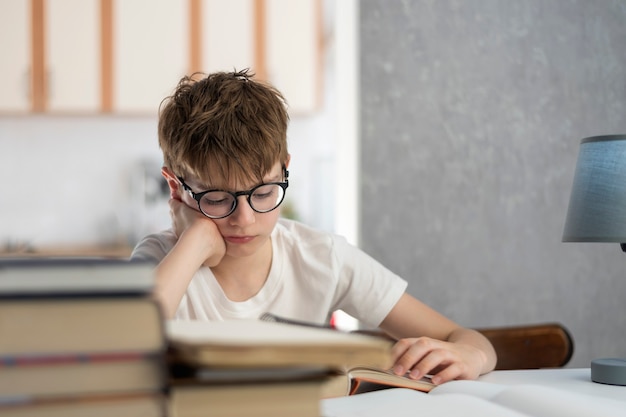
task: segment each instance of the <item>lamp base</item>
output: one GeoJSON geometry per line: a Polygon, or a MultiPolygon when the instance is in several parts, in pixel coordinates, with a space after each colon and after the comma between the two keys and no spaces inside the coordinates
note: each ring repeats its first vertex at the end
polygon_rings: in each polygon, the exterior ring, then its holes
{"type": "Polygon", "coordinates": [[[626,359],[622,358],[602,358],[598,359],[592,360],[591,365],[591,380],[598,383],[614,385],[626,386],[626,359]]]}

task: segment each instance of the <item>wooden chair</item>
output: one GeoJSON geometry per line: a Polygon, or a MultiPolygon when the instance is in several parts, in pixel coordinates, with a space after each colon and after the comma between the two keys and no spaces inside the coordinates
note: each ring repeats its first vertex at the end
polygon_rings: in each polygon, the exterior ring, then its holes
{"type": "MultiPolygon", "coordinates": [[[[507,326],[475,329],[484,335],[493,345],[498,357],[496,369],[501,370],[551,368],[561,367],[567,364],[572,357],[574,346],[573,340],[568,330],[559,323],[543,323],[529,325],[507,326]]],[[[356,333],[364,334],[392,339],[380,330],[357,330],[356,333]]]]}
{"type": "Polygon", "coordinates": [[[477,328],[477,330],[490,340],[498,356],[496,370],[530,369],[562,367],[568,363],[572,356],[574,347],[574,342],[568,330],[559,323],[543,323],[541,324],[486,328],[477,328]]]}

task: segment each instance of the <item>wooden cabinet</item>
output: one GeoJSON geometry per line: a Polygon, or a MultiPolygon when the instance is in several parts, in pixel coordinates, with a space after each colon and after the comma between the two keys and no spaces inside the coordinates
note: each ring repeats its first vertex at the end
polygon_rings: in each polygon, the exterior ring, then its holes
{"type": "Polygon", "coordinates": [[[318,109],[321,99],[322,8],[320,0],[228,0],[203,0],[201,4],[202,15],[200,35],[201,52],[201,68],[202,72],[227,71],[234,69],[251,68],[259,77],[268,81],[277,87],[286,96],[291,114],[306,114],[318,109]]]}
{"type": "Polygon", "coordinates": [[[30,110],[31,97],[30,72],[30,66],[31,58],[30,54],[31,32],[29,24],[31,11],[29,0],[0,1],[0,52],[0,56],[4,57],[0,61],[0,112],[26,112],[30,110]]]}
{"type": "Polygon", "coordinates": [[[0,53],[3,58],[0,63],[0,113],[52,112],[93,112],[100,108],[99,18],[98,0],[14,0],[0,1],[0,53]]]}
{"type": "Polygon", "coordinates": [[[266,0],[266,63],[267,79],[279,88],[286,98],[290,107],[290,111],[295,114],[309,113],[319,106],[321,91],[321,7],[318,0],[266,0]]]}
{"type": "Polygon", "coordinates": [[[100,48],[101,44],[99,0],[47,0],[44,10],[44,43],[45,111],[63,113],[92,113],[100,110],[101,102],[101,63],[100,48]]]}
{"type": "Polygon", "coordinates": [[[318,108],[321,86],[321,0],[8,0],[0,1],[0,35],[4,41],[0,43],[0,52],[4,58],[0,63],[0,113],[42,112],[56,114],[86,114],[103,113],[156,115],[161,100],[170,94],[182,76],[196,71],[209,72],[249,68],[260,78],[270,81],[286,96],[291,115],[312,112],[318,108]]]}
{"type": "Polygon", "coordinates": [[[199,70],[206,73],[218,71],[231,71],[235,69],[239,70],[247,68],[253,68],[258,72],[258,65],[255,48],[255,39],[257,31],[255,17],[255,0],[203,0],[200,4],[200,30],[198,34],[200,47],[200,66],[199,70]]]}
{"type": "Polygon", "coordinates": [[[187,1],[175,0],[116,0],[113,4],[113,72],[112,81],[113,87],[112,108],[115,113],[144,113],[156,115],[161,100],[171,93],[177,82],[189,69],[189,30],[188,23],[189,13],[187,1]]]}

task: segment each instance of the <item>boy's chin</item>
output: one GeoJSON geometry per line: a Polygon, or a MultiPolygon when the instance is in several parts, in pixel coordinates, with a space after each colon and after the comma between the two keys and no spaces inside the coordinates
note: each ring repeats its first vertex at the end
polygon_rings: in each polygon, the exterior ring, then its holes
{"type": "Polygon", "coordinates": [[[256,237],[256,238],[248,242],[244,243],[232,243],[226,242],[226,251],[225,255],[230,257],[237,258],[250,256],[256,254],[260,250],[267,244],[271,244],[269,238],[256,237]]]}

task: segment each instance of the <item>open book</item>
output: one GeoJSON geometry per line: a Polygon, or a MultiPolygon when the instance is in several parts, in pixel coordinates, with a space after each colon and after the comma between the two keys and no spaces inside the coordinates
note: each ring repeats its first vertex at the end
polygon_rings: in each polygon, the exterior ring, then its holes
{"type": "Polygon", "coordinates": [[[322,398],[342,396],[384,388],[393,387],[411,388],[426,392],[435,386],[428,378],[415,380],[386,371],[390,366],[390,342],[381,338],[321,328],[255,320],[232,320],[215,322],[191,321],[168,321],[166,331],[174,362],[183,362],[196,367],[196,377],[206,376],[199,379],[215,379],[216,368],[229,368],[227,374],[241,379],[259,374],[263,367],[291,367],[319,369],[325,369],[334,373],[322,389],[322,398]],[[233,371],[237,368],[241,368],[241,374],[233,371]]]}
{"type": "Polygon", "coordinates": [[[404,376],[395,375],[391,370],[364,366],[358,366],[343,371],[330,378],[322,390],[321,398],[331,398],[349,395],[361,394],[361,393],[391,388],[407,388],[424,392],[428,392],[437,386],[431,382],[429,375],[417,380],[404,376]]]}
{"type": "Polygon", "coordinates": [[[413,417],[417,415],[460,416],[468,415],[486,417],[589,417],[594,416],[613,417],[626,415],[626,402],[579,393],[551,387],[531,384],[513,385],[503,385],[479,381],[451,381],[433,388],[427,393],[401,388],[394,388],[351,396],[321,400],[323,416],[332,417],[377,417],[390,414],[396,417],[413,417]]]}
{"type": "MultiPolygon", "coordinates": [[[[350,395],[393,387],[414,389],[428,393],[435,385],[430,381],[429,375],[417,381],[406,376],[398,376],[389,370],[390,362],[386,368],[365,362],[359,362],[352,360],[337,369],[337,374],[330,378],[322,389],[321,398],[329,398],[350,395]]],[[[293,320],[270,313],[265,313],[259,318],[264,321],[279,323],[284,323],[307,328],[329,328],[307,322],[293,320]]],[[[382,338],[377,334],[370,332],[352,332],[351,335],[368,335],[390,346],[392,342],[386,338],[382,338]]]]}

